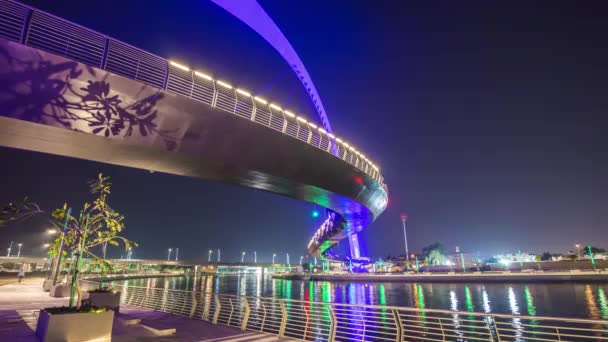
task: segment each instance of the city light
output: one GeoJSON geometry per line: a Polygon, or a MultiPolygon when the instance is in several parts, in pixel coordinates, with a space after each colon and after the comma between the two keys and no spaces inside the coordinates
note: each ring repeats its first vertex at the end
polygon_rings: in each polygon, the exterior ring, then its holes
{"type": "Polygon", "coordinates": [[[21,243],[16,244],[18,245],[18,250],[17,257],[20,257],[21,248],[23,244],[21,243]]]}
{"type": "Polygon", "coordinates": [[[209,250],[208,253],[208,260],[209,264],[211,262],[212,250],[209,250]]]}
{"type": "Polygon", "coordinates": [[[286,115],[292,118],[296,117],[297,116],[293,113],[287,110],[284,111],[285,115],[286,115]]]}
{"type": "Polygon", "coordinates": [[[48,235],[53,235],[57,234],[57,230],[55,229],[47,229],[46,232],[48,235]]]}
{"type": "Polygon", "coordinates": [[[281,107],[273,103],[269,105],[271,108],[276,110],[281,111],[282,109],[281,107]]]}
{"type": "Polygon", "coordinates": [[[275,264],[276,253],[273,253],[272,264],[275,264]]]}
{"type": "Polygon", "coordinates": [[[172,250],[172,248],[168,248],[168,255],[167,259],[169,262],[171,254],[172,250]]]}
{"type": "Polygon", "coordinates": [[[42,245],[44,246],[42,247],[46,248],[50,247],[50,244],[48,243],[46,243],[42,245]]]}
{"type": "Polygon", "coordinates": [[[244,263],[244,260],[246,253],[244,250],[242,253],[241,263],[244,263]]]}

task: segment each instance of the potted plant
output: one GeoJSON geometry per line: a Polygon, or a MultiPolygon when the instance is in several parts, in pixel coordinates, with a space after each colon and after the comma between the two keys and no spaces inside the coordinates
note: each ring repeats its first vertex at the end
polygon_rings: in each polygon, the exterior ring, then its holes
{"type": "MultiPolygon", "coordinates": [[[[78,216],[72,215],[71,207],[66,204],[59,208],[52,211],[50,222],[61,232],[51,247],[52,255],[57,255],[57,265],[54,270],[53,285],[50,290],[52,295],[59,296],[65,296],[69,292],[69,306],[65,308],[50,308],[42,310],[37,328],[37,335],[42,338],[54,340],[51,336],[62,336],[65,327],[78,326],[84,330],[97,326],[92,333],[96,338],[58,338],[58,340],[89,340],[102,338],[98,336],[110,336],[111,332],[114,312],[112,308],[117,308],[115,294],[109,295],[104,298],[107,307],[99,308],[91,306],[82,306],[83,293],[79,284],[82,257],[87,256],[102,264],[103,268],[110,267],[109,263],[105,258],[105,246],[110,245],[118,246],[122,243],[126,250],[138,245],[119,235],[124,230],[124,216],[113,209],[108,202],[111,186],[109,178],[99,174],[97,178],[89,182],[89,191],[94,197],[91,202],[85,202],[78,216]],[[61,270],[61,264],[63,257],[67,255],[67,251],[71,252],[70,268],[68,272],[68,282],[56,284],[56,279],[61,270]],[[97,249],[104,247],[104,257],[100,257],[95,254],[97,249]]],[[[22,204],[18,205],[10,204],[0,210],[0,224],[43,212],[37,205],[29,203],[26,198],[22,204]]]]}
{"type": "Polygon", "coordinates": [[[117,313],[119,312],[120,301],[121,293],[106,287],[107,288],[99,288],[91,290],[87,292],[88,296],[88,300],[91,306],[111,309],[117,313]]]}
{"type": "Polygon", "coordinates": [[[44,309],[40,311],[35,335],[43,341],[93,341],[110,340],[112,331],[114,312],[110,309],[85,306],[78,308],[72,308],[64,307],[44,309]]]}

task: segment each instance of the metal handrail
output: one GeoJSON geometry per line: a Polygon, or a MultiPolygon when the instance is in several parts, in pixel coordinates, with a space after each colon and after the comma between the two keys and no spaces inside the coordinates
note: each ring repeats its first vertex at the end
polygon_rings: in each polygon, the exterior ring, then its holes
{"type": "Polygon", "coordinates": [[[309,341],[316,340],[341,341],[408,341],[412,340],[431,341],[465,340],[486,341],[608,341],[608,321],[585,319],[538,316],[526,316],[390,306],[332,303],[270,297],[243,296],[234,294],[218,294],[210,292],[210,286],[194,291],[129,286],[125,283],[116,287],[122,290],[121,303],[138,306],[239,328],[243,330],[261,331],[279,336],[309,341]]]}
{"type": "Polygon", "coordinates": [[[275,130],[318,148],[352,165],[378,182],[384,191],[388,191],[378,167],[363,154],[346,142],[326,132],[315,124],[284,109],[276,104],[255,96],[244,90],[233,87],[225,82],[216,80],[205,74],[196,71],[90,29],[21,3],[9,0],[0,0],[0,37],[75,60],[164,90],[206,104],[223,111],[231,113],[275,130]]]}

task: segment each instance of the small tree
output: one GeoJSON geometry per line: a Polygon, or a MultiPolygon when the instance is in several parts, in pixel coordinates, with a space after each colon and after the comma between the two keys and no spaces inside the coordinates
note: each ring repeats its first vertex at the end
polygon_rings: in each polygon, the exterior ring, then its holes
{"type": "MultiPolygon", "coordinates": [[[[61,246],[63,241],[64,248],[73,252],[72,268],[70,306],[73,306],[74,291],[78,291],[78,307],[82,296],[78,281],[81,257],[87,256],[101,263],[104,269],[108,267],[109,263],[105,258],[93,253],[93,249],[99,246],[111,245],[118,246],[122,243],[127,251],[132,246],[137,246],[137,244],[119,235],[124,229],[124,217],[109,205],[108,200],[111,189],[110,178],[100,173],[97,178],[89,182],[89,192],[94,196],[92,201],[84,203],[78,215],[72,215],[71,209],[66,202],[62,207],[53,210],[49,222],[62,233],[54,242],[49,253],[55,257],[66,253],[61,246]]],[[[43,211],[36,205],[28,202],[26,198],[22,204],[9,204],[0,213],[0,223],[6,223],[30,217],[43,211]]],[[[59,273],[59,268],[54,271],[59,273]]]]}
{"type": "Polygon", "coordinates": [[[424,257],[426,263],[430,265],[437,265],[444,264],[447,258],[445,254],[445,249],[442,244],[437,242],[423,248],[422,253],[424,257]]]}
{"type": "Polygon", "coordinates": [[[593,254],[604,253],[607,251],[604,249],[592,246],[588,247],[585,247],[583,250],[583,255],[589,255],[589,249],[591,249],[591,251],[593,254]]]}
{"type": "Polygon", "coordinates": [[[548,261],[552,260],[552,256],[549,252],[545,252],[541,255],[540,260],[543,261],[548,261]]]}

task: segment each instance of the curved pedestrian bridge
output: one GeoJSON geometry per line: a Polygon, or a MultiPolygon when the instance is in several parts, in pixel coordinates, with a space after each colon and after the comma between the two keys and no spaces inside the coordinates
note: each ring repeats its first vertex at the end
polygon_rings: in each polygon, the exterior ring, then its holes
{"type": "Polygon", "coordinates": [[[297,198],[325,207],[332,219],[340,222],[340,229],[326,230],[312,238],[308,251],[317,256],[341,239],[361,231],[386,209],[387,189],[377,166],[352,144],[323,130],[310,120],[286,110],[279,104],[184,65],[154,55],[94,31],[16,2],[0,0],[0,145],[174,174],[227,182],[297,198]]]}

